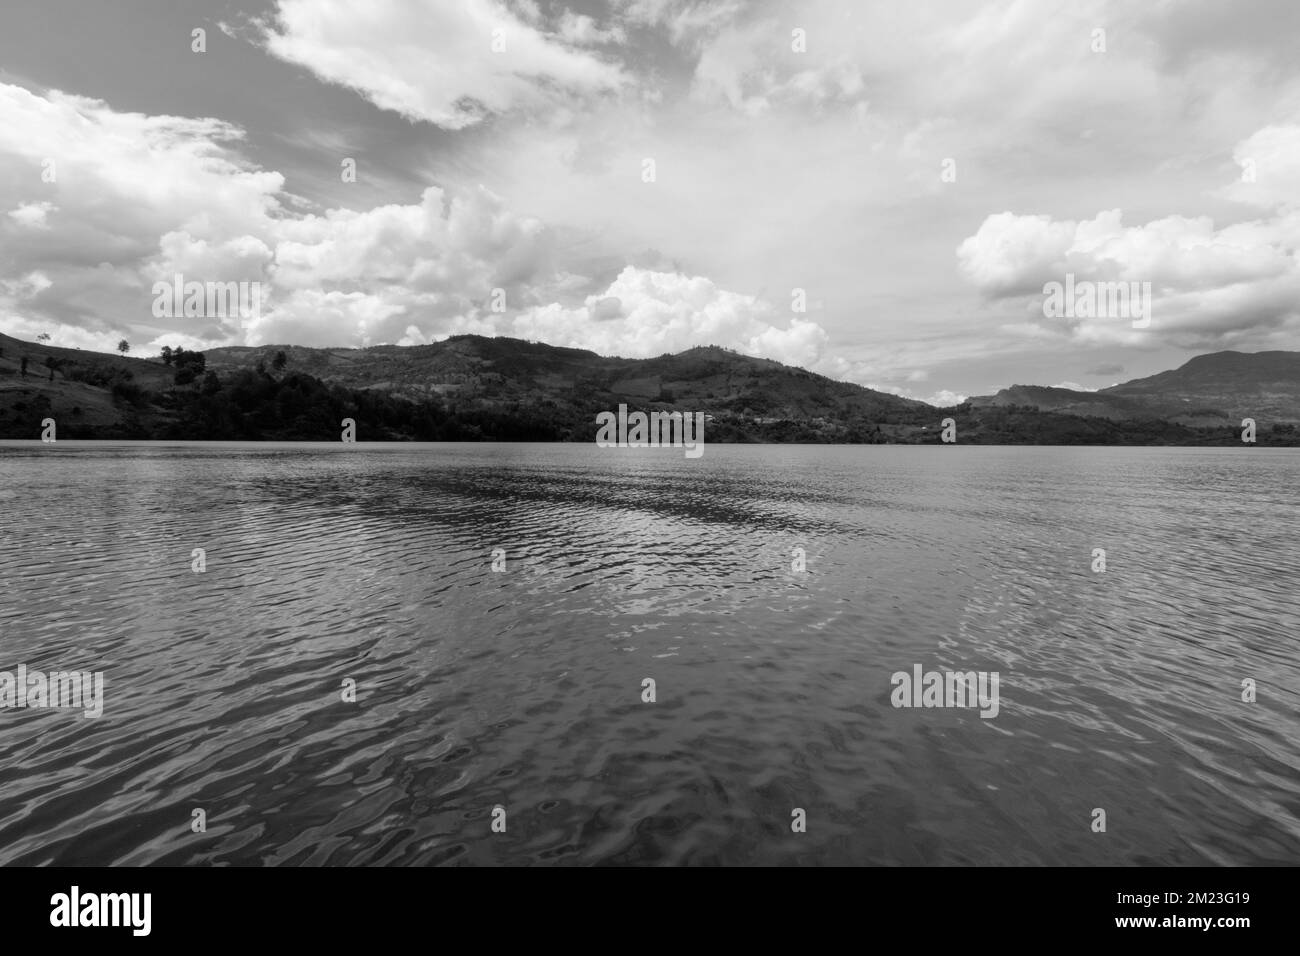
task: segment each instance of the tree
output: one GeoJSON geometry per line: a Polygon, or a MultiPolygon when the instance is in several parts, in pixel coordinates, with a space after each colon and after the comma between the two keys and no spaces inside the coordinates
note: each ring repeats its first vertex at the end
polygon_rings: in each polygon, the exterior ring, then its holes
{"type": "Polygon", "coordinates": [[[172,350],[170,346],[163,346],[160,351],[161,357],[165,365],[172,365],[173,355],[172,350]]]}
{"type": "Polygon", "coordinates": [[[49,341],[51,337],[48,333],[42,333],[37,336],[37,341],[44,342],[49,341]]]}
{"type": "Polygon", "coordinates": [[[193,365],[198,373],[205,369],[205,356],[201,352],[187,351],[182,347],[177,347],[172,354],[172,363],[178,369],[193,365]]]}
{"type": "Polygon", "coordinates": [[[128,341],[124,339],[119,341],[117,346],[117,350],[124,355],[131,350],[128,341]]]}
{"type": "Polygon", "coordinates": [[[287,357],[284,351],[280,350],[276,354],[272,363],[272,367],[277,371],[283,371],[287,363],[287,357]]]}
{"type": "Polygon", "coordinates": [[[187,351],[179,346],[173,353],[173,364],[177,370],[174,379],[175,384],[184,385],[193,382],[205,369],[206,359],[202,352],[187,351]]]}
{"type": "Polygon", "coordinates": [[[25,356],[21,358],[21,375],[26,378],[29,359],[25,356]]]}

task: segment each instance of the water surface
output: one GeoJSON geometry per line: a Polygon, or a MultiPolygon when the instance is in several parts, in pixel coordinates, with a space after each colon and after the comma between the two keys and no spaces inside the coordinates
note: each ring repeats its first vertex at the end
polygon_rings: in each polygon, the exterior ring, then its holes
{"type": "Polygon", "coordinates": [[[0,442],[0,668],[103,670],[107,697],[99,720],[65,710],[0,710],[0,864],[1265,864],[1300,862],[1300,627],[1296,506],[1300,455],[1280,449],[716,446],[691,461],[678,450],[601,449],[576,445],[333,445],[0,442]],[[889,677],[914,666],[1000,673],[1000,713],[990,720],[971,709],[894,709],[889,677]],[[506,833],[490,829],[495,805],[506,808],[506,833]],[[790,831],[794,808],[807,812],[807,833],[790,831]],[[1106,810],[1106,833],[1092,832],[1093,809],[1106,810]],[[1257,681],[1257,702],[1242,702],[1245,678],[1257,681]],[[193,810],[206,812],[207,832],[191,832],[193,810]],[[205,549],[206,572],[191,571],[193,549],[205,549]],[[1106,572],[1092,571],[1094,548],[1106,549],[1106,572]],[[356,681],[357,703],[343,702],[344,680],[356,681]],[[642,702],[644,679],[655,680],[656,702],[642,702]],[[806,554],[806,573],[791,570],[795,548],[806,554]]]}

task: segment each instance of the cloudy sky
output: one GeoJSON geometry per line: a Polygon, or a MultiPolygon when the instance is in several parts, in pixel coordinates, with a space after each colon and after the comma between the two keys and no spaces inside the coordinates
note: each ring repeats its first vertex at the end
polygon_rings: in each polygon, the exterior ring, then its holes
{"type": "Polygon", "coordinates": [[[125,336],[139,355],[171,346],[421,344],[464,332],[513,336],[638,358],[713,343],[916,398],[944,401],[1020,383],[1102,386],[1175,366],[1201,351],[1300,349],[1300,5],[1293,0],[960,0],[881,3],[717,0],[206,0],[5,0],[0,12],[0,330],[27,339],[49,332],[55,344],[108,349],[125,336]],[[1154,300],[1148,329],[1119,318],[1044,318],[1044,282],[1078,278],[1151,282],[1154,300]],[[189,280],[262,282],[260,317],[154,318],[152,283],[180,274],[189,280]]]}

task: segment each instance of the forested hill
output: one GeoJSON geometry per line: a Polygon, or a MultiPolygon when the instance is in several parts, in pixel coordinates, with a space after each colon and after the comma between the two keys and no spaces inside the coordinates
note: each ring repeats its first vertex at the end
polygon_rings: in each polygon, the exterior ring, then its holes
{"type": "MultiPolygon", "coordinates": [[[[1068,393],[1064,409],[1041,407],[1039,393],[1010,391],[945,410],[715,346],[647,359],[626,359],[512,339],[459,336],[428,346],[319,349],[292,345],[186,351],[145,358],[72,349],[0,336],[0,438],[36,439],[46,418],[55,419],[58,438],[213,440],[339,440],[343,418],[354,419],[358,440],[475,440],[594,441],[596,413],[619,408],[704,413],[708,442],[939,442],[944,418],[954,419],[959,443],[1050,444],[1240,444],[1239,430],[1221,416],[1205,424],[1157,415],[1124,393],[1100,399],[1113,405],[1129,402],[1134,414],[1095,413],[1095,393],[1068,393]]],[[[1295,427],[1261,415],[1260,444],[1295,444],[1295,427]]]]}

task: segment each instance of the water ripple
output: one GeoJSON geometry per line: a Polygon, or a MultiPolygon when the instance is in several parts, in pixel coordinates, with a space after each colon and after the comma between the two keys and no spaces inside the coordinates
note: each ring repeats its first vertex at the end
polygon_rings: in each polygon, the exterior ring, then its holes
{"type": "Polygon", "coordinates": [[[103,671],[106,703],[98,720],[70,710],[0,709],[0,864],[402,865],[569,864],[1284,864],[1300,859],[1300,617],[1295,606],[1297,458],[1286,450],[710,446],[705,456],[532,445],[272,446],[0,442],[4,539],[0,555],[0,668],[103,671]],[[890,676],[913,668],[1000,673],[1000,712],[892,707],[890,676]],[[1107,810],[1107,833],[1090,831],[1093,809],[1107,810]],[[492,832],[494,806],[507,809],[507,831],[492,832]],[[807,833],[791,831],[794,808],[807,812],[807,833]],[[655,680],[656,702],[642,702],[644,679],[655,680]],[[194,549],[204,550],[205,572],[191,571],[194,549]]]}

